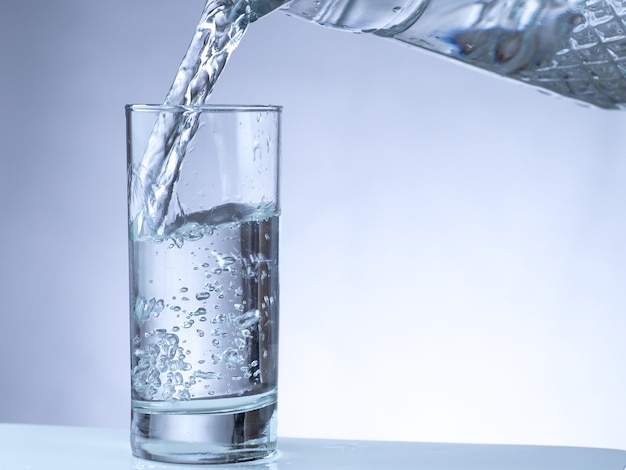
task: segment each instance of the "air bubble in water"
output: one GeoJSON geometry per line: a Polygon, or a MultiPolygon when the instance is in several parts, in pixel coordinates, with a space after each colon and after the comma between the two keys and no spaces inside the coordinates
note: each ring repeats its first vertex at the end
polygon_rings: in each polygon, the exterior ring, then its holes
{"type": "Polygon", "coordinates": [[[198,301],[202,301],[207,299],[210,297],[210,293],[205,291],[206,292],[200,292],[195,295],[195,297],[198,301]]]}
{"type": "Polygon", "coordinates": [[[215,372],[209,371],[196,370],[193,375],[197,378],[206,379],[219,379],[220,375],[215,372]]]}
{"type": "Polygon", "coordinates": [[[259,322],[261,315],[259,309],[254,309],[246,312],[235,319],[234,322],[235,326],[240,329],[248,329],[255,325],[259,322]]]}
{"type": "Polygon", "coordinates": [[[220,268],[225,269],[236,263],[236,259],[232,256],[228,255],[224,256],[220,254],[214,254],[220,268]]]}
{"type": "Polygon", "coordinates": [[[244,362],[244,359],[235,348],[227,348],[222,354],[222,360],[228,365],[233,367],[244,362]]]}
{"type": "Polygon", "coordinates": [[[177,373],[173,374],[173,380],[176,385],[181,385],[183,382],[183,377],[181,373],[179,372],[175,372],[177,373]]]}
{"type": "Polygon", "coordinates": [[[221,323],[225,322],[226,318],[226,315],[222,313],[217,315],[211,320],[211,323],[215,324],[217,323],[221,323]]]}

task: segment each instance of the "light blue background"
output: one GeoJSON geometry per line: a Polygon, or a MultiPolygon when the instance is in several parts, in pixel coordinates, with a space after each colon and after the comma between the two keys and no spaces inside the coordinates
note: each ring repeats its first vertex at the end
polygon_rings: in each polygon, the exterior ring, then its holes
{"type": "MultiPolygon", "coordinates": [[[[284,104],[280,417],[279,433],[285,436],[597,446],[626,449],[625,298],[626,260],[626,114],[585,108],[378,38],[332,31],[276,13],[252,26],[218,85],[213,103],[284,104]]],[[[127,427],[129,411],[127,297],[125,130],[123,105],[162,101],[203,9],[201,0],[110,0],[106,2],[1,0],[0,7],[0,199],[3,213],[0,235],[0,422],[127,427]]]]}

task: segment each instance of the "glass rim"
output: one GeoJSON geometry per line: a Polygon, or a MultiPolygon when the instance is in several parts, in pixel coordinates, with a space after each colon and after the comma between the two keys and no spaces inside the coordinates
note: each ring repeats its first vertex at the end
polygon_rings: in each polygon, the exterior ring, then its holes
{"type": "Polygon", "coordinates": [[[125,108],[127,112],[145,112],[149,113],[160,112],[189,112],[212,113],[234,113],[257,112],[281,112],[283,107],[279,105],[243,105],[221,104],[189,105],[148,104],[127,104],[125,108]]]}

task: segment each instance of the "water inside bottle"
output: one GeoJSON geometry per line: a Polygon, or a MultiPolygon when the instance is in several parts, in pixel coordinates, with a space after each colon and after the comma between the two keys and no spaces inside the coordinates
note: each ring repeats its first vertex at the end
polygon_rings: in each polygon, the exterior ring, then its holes
{"type": "Polygon", "coordinates": [[[403,42],[430,50],[512,79],[567,97],[602,108],[614,109],[623,108],[626,102],[626,2],[618,0],[588,0],[584,1],[542,0],[456,2],[432,0],[418,21],[398,32],[377,32],[403,42]]]}

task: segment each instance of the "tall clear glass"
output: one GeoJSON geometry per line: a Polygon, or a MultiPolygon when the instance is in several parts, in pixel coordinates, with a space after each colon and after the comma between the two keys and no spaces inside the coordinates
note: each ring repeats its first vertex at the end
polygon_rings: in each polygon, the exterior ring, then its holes
{"type": "Polygon", "coordinates": [[[279,199],[280,106],[205,106],[199,107],[131,105],[126,107],[128,148],[132,421],[131,440],[133,455],[147,459],[178,463],[221,463],[251,460],[271,455],[276,450],[277,377],[279,290],[278,253],[280,204],[279,199]]]}

